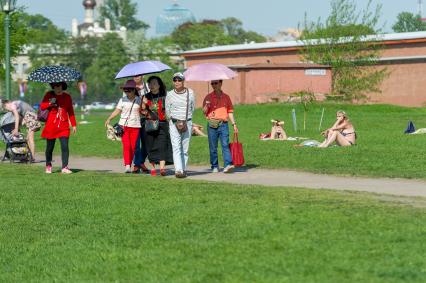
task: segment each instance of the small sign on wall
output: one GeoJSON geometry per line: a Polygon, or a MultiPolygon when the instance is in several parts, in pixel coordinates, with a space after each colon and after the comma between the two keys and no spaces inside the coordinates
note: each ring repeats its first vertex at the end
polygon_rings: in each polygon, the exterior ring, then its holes
{"type": "Polygon", "coordinates": [[[308,76],[326,76],[326,69],[306,69],[305,71],[305,75],[308,76]]]}

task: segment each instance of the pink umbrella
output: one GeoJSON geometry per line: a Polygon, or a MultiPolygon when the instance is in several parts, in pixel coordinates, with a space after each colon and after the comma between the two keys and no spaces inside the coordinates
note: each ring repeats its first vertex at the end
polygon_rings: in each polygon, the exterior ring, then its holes
{"type": "Polygon", "coordinates": [[[237,76],[238,74],[229,68],[224,65],[216,63],[200,63],[202,64],[197,64],[190,67],[184,72],[185,80],[188,81],[205,81],[220,80],[224,80],[231,79],[237,76]]]}

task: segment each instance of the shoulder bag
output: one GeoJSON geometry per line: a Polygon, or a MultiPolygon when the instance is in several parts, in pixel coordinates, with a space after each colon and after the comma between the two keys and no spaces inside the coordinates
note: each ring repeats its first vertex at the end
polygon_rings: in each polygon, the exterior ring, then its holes
{"type": "Polygon", "coordinates": [[[115,123],[113,126],[116,136],[121,137],[124,135],[124,127],[127,126],[128,120],[129,119],[132,112],[132,109],[134,104],[136,100],[136,98],[135,98],[131,106],[131,108],[128,117],[126,119],[124,126],[119,125],[119,123],[115,123]]]}
{"type": "MultiPolygon", "coordinates": [[[[157,132],[159,129],[159,116],[151,110],[148,111],[149,114],[147,119],[146,119],[144,123],[145,127],[145,131],[148,133],[157,132]]],[[[158,104],[158,99],[157,102],[158,104]]],[[[153,98],[152,100],[154,100],[153,98]]]]}
{"type": "MultiPolygon", "coordinates": [[[[50,110],[49,108],[48,108],[44,110],[38,109],[37,114],[37,120],[41,122],[47,122],[48,117],[50,110]]],[[[53,94],[54,96],[54,91],[53,94]]]]}
{"type": "Polygon", "coordinates": [[[188,131],[187,120],[188,120],[189,102],[189,93],[188,89],[186,89],[187,93],[186,108],[186,115],[185,120],[176,120],[175,124],[176,128],[181,135],[187,131],[188,131]]]}

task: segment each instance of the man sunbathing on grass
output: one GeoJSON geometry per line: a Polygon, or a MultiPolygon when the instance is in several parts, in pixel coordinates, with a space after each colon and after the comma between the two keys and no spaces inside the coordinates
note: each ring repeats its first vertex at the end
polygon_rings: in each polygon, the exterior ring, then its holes
{"type": "Polygon", "coordinates": [[[324,148],[330,146],[334,142],[340,146],[351,146],[355,144],[356,140],[356,134],[355,130],[345,111],[339,110],[336,114],[336,121],[332,127],[322,132],[321,134],[326,137],[325,141],[318,146],[324,148]]]}

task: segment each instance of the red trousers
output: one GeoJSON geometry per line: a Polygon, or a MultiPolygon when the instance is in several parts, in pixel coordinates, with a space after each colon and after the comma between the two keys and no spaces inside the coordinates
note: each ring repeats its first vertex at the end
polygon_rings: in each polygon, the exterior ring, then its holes
{"type": "Polygon", "coordinates": [[[135,151],[137,140],[139,136],[139,134],[140,128],[126,127],[124,127],[124,133],[122,137],[123,153],[124,165],[132,165],[132,163],[135,151]]]}

